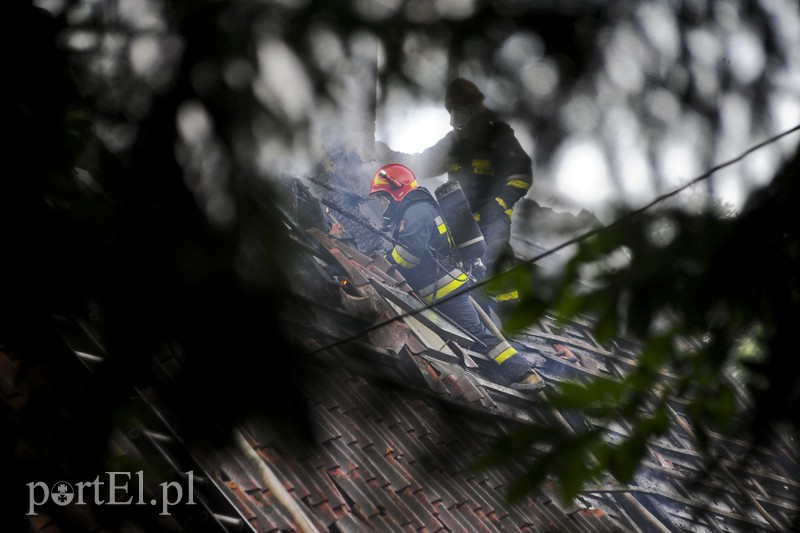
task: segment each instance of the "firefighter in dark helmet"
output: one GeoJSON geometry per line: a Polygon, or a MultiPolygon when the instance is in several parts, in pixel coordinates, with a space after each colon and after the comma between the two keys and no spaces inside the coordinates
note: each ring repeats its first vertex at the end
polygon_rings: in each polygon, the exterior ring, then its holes
{"type": "MultiPolygon", "coordinates": [[[[517,140],[511,127],[483,104],[484,95],[472,81],[461,78],[451,81],[446,89],[445,106],[450,115],[451,131],[434,145],[417,154],[405,154],[393,151],[383,143],[376,143],[376,156],[383,161],[392,160],[407,164],[422,178],[432,178],[446,173],[449,181],[455,181],[460,184],[486,241],[486,251],[482,261],[489,275],[505,270],[501,260],[506,259],[514,263],[510,242],[512,210],[516,202],[526,194],[532,184],[532,162],[517,140]]],[[[500,306],[517,303],[519,297],[515,287],[507,285],[489,296],[500,306]]]]}
{"type": "Polygon", "coordinates": [[[369,194],[379,198],[382,204],[383,214],[395,244],[387,254],[387,259],[398,268],[417,295],[472,334],[485,347],[471,348],[484,354],[497,363],[497,372],[504,384],[519,390],[537,390],[544,387],[544,382],[522,355],[503,338],[495,335],[482,322],[465,289],[470,280],[468,275],[462,270],[456,254],[452,250],[448,229],[438,205],[429,191],[419,185],[411,170],[401,164],[389,164],[380,168],[372,178],[369,194]]]}

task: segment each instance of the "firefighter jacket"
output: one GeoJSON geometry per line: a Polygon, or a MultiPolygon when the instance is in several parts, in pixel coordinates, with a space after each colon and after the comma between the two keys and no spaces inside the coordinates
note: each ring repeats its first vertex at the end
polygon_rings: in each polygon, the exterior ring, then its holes
{"type": "Polygon", "coordinates": [[[427,190],[419,188],[410,192],[390,215],[395,245],[387,255],[389,261],[398,266],[404,277],[421,298],[428,302],[433,302],[442,298],[463,287],[469,280],[468,275],[461,269],[451,248],[449,233],[437,203],[427,190]]]}
{"type": "Polygon", "coordinates": [[[529,369],[530,365],[508,341],[491,333],[481,322],[466,292],[453,294],[468,283],[469,277],[461,268],[451,247],[451,238],[438,204],[429,192],[421,187],[413,190],[393,209],[387,212],[393,227],[392,236],[396,243],[387,256],[388,261],[397,266],[408,283],[425,302],[434,303],[448,296],[454,296],[440,303],[441,311],[467,330],[482,344],[484,348],[472,347],[484,353],[497,364],[500,376],[509,383],[519,380],[529,369]]]}
{"type": "Polygon", "coordinates": [[[513,205],[527,193],[532,183],[532,161],[522,148],[509,124],[497,119],[493,112],[487,110],[470,125],[465,132],[451,131],[434,145],[417,154],[410,155],[393,152],[393,156],[401,162],[405,161],[420,178],[430,178],[447,173],[448,179],[458,181],[480,225],[492,223],[496,217],[504,215],[510,223],[513,205]]]}

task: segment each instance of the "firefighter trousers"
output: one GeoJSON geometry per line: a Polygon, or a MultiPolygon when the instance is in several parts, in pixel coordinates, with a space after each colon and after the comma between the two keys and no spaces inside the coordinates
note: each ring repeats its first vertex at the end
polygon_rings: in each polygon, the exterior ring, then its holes
{"type": "MultiPolygon", "coordinates": [[[[515,264],[514,254],[510,244],[510,221],[505,217],[497,217],[493,220],[481,225],[481,231],[483,232],[487,247],[482,261],[486,267],[485,275],[490,277],[498,274],[506,270],[515,264]]],[[[513,280],[504,280],[499,286],[486,291],[486,296],[490,307],[499,313],[503,307],[518,303],[519,297],[517,288],[513,280]]]]}
{"type": "Polygon", "coordinates": [[[471,300],[468,293],[461,293],[435,304],[435,308],[466,330],[481,342],[471,347],[475,351],[486,355],[497,363],[497,373],[503,378],[504,384],[510,384],[520,379],[531,367],[530,363],[525,360],[505,339],[498,337],[488,329],[482,321],[471,300]]]}

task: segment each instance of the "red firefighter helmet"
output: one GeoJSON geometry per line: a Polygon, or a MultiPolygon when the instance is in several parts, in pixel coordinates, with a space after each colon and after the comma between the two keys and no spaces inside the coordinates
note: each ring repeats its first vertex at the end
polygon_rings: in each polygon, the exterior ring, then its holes
{"type": "Polygon", "coordinates": [[[379,193],[384,192],[391,196],[395,201],[400,202],[412,190],[418,187],[418,183],[414,174],[408,167],[400,164],[388,164],[381,167],[373,176],[370,187],[369,195],[373,195],[379,193]]]}

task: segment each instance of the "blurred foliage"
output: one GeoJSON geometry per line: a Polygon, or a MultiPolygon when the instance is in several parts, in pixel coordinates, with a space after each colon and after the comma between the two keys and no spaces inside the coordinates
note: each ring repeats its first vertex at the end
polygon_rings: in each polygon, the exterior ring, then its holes
{"type": "MultiPolygon", "coordinates": [[[[584,385],[566,383],[546,401],[548,405],[589,415],[599,429],[582,434],[546,433],[540,441],[538,433],[527,430],[508,437],[518,453],[509,453],[505,448],[485,463],[525,457],[533,445],[548,441],[554,451],[534,461],[527,480],[541,482],[548,473],[558,475],[566,498],[574,497],[584,484],[608,471],[621,483],[630,482],[646,452],[646,443],[680,422],[667,403],[676,397],[686,404],[684,415],[709,466],[725,453],[710,437],[711,432],[743,439],[752,451],[775,442],[779,431],[795,440],[800,418],[800,363],[796,355],[796,326],[800,317],[800,218],[794,205],[799,193],[800,153],[784,165],[769,186],[753,195],[740,215],[723,219],[711,214],[691,214],[674,208],[619,215],[619,222],[582,241],[565,269],[554,279],[527,263],[508,273],[521,287],[522,301],[507,323],[520,329],[552,311],[561,321],[589,317],[598,342],[609,347],[618,338],[634,339],[642,345],[635,369],[619,381],[598,378],[584,385]],[[630,428],[630,434],[622,443],[603,436],[603,429],[617,423],[630,428]],[[551,456],[572,449],[572,468],[561,469],[551,456]]],[[[738,459],[745,465],[747,456],[738,459]]]]}
{"type": "MultiPolygon", "coordinates": [[[[255,414],[270,418],[277,428],[307,437],[305,406],[298,387],[297,360],[285,355],[301,351],[283,333],[278,315],[288,296],[285,272],[293,262],[293,247],[274,208],[275,194],[266,182],[255,180],[224,139],[237,116],[231,106],[239,96],[229,93],[203,100],[209,114],[218,118],[197,147],[180,139],[178,116],[199,98],[190,81],[192,67],[229,39],[216,29],[218,4],[201,5],[169,22],[182,31],[181,60],[167,66],[169,83],[154,87],[124,73],[125,53],[116,65],[70,53],[64,44],[71,27],[65,12],[60,18],[17,0],[8,9],[19,29],[19,53],[13,56],[12,111],[7,167],[13,170],[0,183],[0,232],[3,254],[0,282],[0,347],[20,361],[13,387],[20,395],[3,404],[0,435],[4,484],[22,489],[27,482],[90,479],[107,470],[110,431],[127,421],[135,389],[155,388],[187,442],[222,442],[239,420],[255,414]],[[83,321],[103,346],[88,348],[106,358],[91,377],[69,351],[56,327],[59,316],[83,321]],[[85,72],[106,67],[105,77],[85,72]]],[[[25,530],[26,491],[14,489],[9,504],[3,506],[3,522],[10,530],[25,530]]],[[[108,22],[102,48],[117,50],[120,27],[108,22]]],[[[239,99],[238,113],[246,113],[254,101],[239,99]]],[[[113,519],[123,520],[118,509],[107,509],[113,519]]]]}
{"type": "MultiPolygon", "coordinates": [[[[288,290],[297,253],[279,216],[280,192],[274,181],[296,160],[314,165],[326,154],[310,135],[318,115],[337,106],[353,60],[378,58],[379,103],[393,89],[439,98],[449,75],[458,73],[480,81],[492,106],[516,118],[536,142],[536,164],[543,169],[570,135],[591,134],[603,139],[613,171],[626,154],[616,115],[622,108],[635,118],[653,180],[663,173],[660,143],[689,128],[698,131],[698,161],[708,164],[729,148],[731,131],[723,110],[732,96],[749,104],[748,120],[735,126],[739,142],[775,130],[792,50],[798,49],[774,8],[757,1],[659,3],[629,1],[610,8],[605,2],[287,1],[104,2],[11,0],[5,11],[16,39],[7,69],[12,107],[5,177],[0,183],[0,234],[3,253],[0,280],[0,344],[21,359],[17,385],[26,392],[17,404],[3,403],[0,434],[3,472],[12,472],[9,487],[34,479],[83,479],[102,469],[108,433],[123,416],[132,387],[153,387],[181,422],[185,438],[216,442],[250,412],[270,417],[277,426],[305,434],[304,406],[296,384],[303,377],[292,354],[301,352],[280,326],[281,313],[293,304],[288,290]],[[53,315],[77,316],[100,334],[107,360],[92,379],[66,362],[66,346],[53,328],[53,315]],[[714,62],[696,52],[704,42],[716,50],[731,36],[760,42],[765,61],[749,70],[725,49],[714,62]],[[650,25],[652,9],[677,35],[673,48],[650,25]],[[614,61],[634,51],[640,61],[627,70],[614,61]],[[160,365],[166,353],[181,366],[174,374],[160,365]]],[[[544,438],[554,444],[549,461],[537,463],[515,489],[521,491],[554,472],[569,495],[604,467],[623,481],[630,478],[649,438],[662,432],[671,419],[657,408],[653,417],[641,418],[643,401],[659,406],[672,394],[690,401],[693,427],[702,443],[709,429],[748,431],[756,443],[773,423],[797,420],[797,366],[791,328],[798,323],[796,177],[796,158],[739,216],[721,219],[678,209],[645,215],[586,241],[558,279],[540,279],[536,269],[513,271],[528,288],[516,325],[530,322],[548,308],[566,319],[585,313],[597,319],[596,335],[606,341],[617,335],[634,336],[645,345],[638,370],[622,383],[604,382],[565,388],[554,402],[601,417],[630,419],[636,432],[622,444],[610,445],[599,431],[573,436],[529,430],[507,444],[519,452],[544,438]],[[752,354],[740,374],[754,396],[747,429],[730,427],[734,393],[723,372],[740,352],[752,354]],[[593,264],[596,287],[586,292],[575,284],[593,264]],[[611,270],[601,268],[622,249],[630,261],[611,270]],[[664,367],[679,379],[664,380],[664,367]]],[[[23,501],[15,500],[3,508],[17,521],[23,501]]]]}

